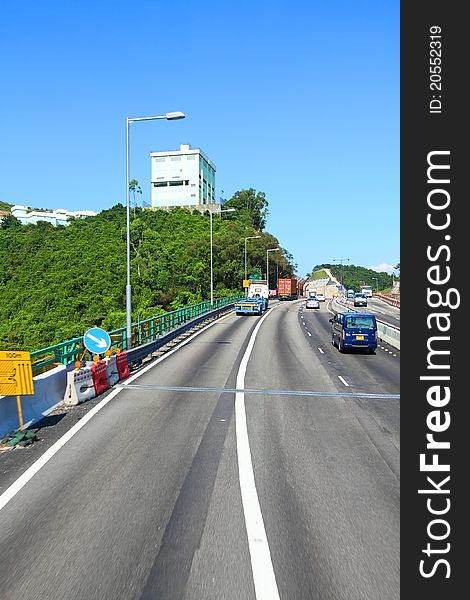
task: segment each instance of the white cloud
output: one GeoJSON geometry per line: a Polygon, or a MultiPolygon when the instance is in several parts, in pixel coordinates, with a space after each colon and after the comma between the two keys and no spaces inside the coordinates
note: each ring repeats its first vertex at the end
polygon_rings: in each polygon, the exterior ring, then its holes
{"type": "Polygon", "coordinates": [[[390,276],[395,270],[395,266],[387,263],[381,263],[377,264],[379,265],[367,267],[377,272],[385,272],[389,274],[390,276]]]}

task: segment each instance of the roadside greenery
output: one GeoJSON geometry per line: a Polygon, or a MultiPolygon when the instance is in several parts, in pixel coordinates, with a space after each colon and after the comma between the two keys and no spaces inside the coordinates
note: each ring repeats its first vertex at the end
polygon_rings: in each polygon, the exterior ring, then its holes
{"type": "MultiPolygon", "coordinates": [[[[347,265],[327,264],[315,265],[313,272],[326,268],[330,269],[331,273],[340,281],[343,276],[345,288],[360,291],[360,285],[371,285],[374,292],[378,289],[382,293],[392,288],[393,282],[393,277],[385,272],[378,272],[364,267],[353,265],[347,265]]],[[[394,276],[396,281],[399,277],[394,276]]]]}
{"type": "MultiPolygon", "coordinates": [[[[126,209],[119,204],[92,217],[72,220],[69,226],[54,227],[44,221],[34,225],[19,225],[10,219],[0,233],[0,349],[35,350],[83,335],[89,327],[98,326],[110,330],[125,326],[126,248],[126,209]]],[[[147,318],[210,298],[210,258],[209,215],[181,208],[155,211],[136,208],[131,214],[131,274],[133,322],[147,318]]],[[[278,239],[263,230],[267,213],[267,202],[262,192],[243,190],[237,194],[223,206],[237,208],[237,212],[213,216],[213,265],[215,298],[241,292],[244,275],[244,238],[253,235],[263,236],[249,245],[248,269],[260,268],[264,274],[267,248],[279,246],[278,239]]],[[[279,255],[279,276],[290,276],[295,268],[290,254],[284,249],[279,255]]]]}

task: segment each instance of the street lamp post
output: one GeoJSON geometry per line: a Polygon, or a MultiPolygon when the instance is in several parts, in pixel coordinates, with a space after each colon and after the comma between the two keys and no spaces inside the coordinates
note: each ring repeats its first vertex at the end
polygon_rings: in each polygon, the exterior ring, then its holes
{"type": "Polygon", "coordinates": [[[373,277],[374,281],[375,279],[376,285],[377,293],[379,293],[378,280],[378,278],[377,277],[373,277]]]}
{"type": "Polygon", "coordinates": [[[348,261],[351,259],[347,258],[342,258],[338,259],[333,259],[334,262],[339,261],[341,265],[341,281],[342,291],[344,291],[344,287],[343,268],[343,261],[348,261]]]}
{"type": "Polygon", "coordinates": [[[266,273],[267,277],[266,277],[268,288],[269,291],[269,252],[278,251],[281,249],[278,246],[277,248],[267,249],[266,254],[266,273]]]}
{"type": "Polygon", "coordinates": [[[130,170],[129,165],[130,143],[129,132],[129,124],[138,121],[147,121],[160,119],[175,120],[186,118],[183,112],[169,112],[164,115],[136,118],[126,118],[126,266],[126,318],[126,339],[127,349],[132,348],[132,326],[131,289],[130,266],[130,203],[129,174],[130,170]]]}
{"type": "Polygon", "coordinates": [[[263,236],[258,235],[257,236],[253,236],[245,237],[244,240],[244,257],[245,277],[245,281],[247,278],[247,240],[254,239],[258,239],[262,237],[263,236]]]}
{"type": "MultiPolygon", "coordinates": [[[[213,240],[213,230],[212,225],[213,213],[209,209],[210,221],[210,300],[211,308],[213,305],[213,240]]],[[[220,211],[220,213],[233,212],[237,210],[234,208],[225,209],[220,211]]]]}

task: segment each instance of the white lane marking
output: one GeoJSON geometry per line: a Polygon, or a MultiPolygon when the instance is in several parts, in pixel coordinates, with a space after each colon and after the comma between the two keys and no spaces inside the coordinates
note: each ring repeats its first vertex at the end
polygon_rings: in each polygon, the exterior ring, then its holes
{"type": "Polygon", "coordinates": [[[318,347],[319,352],[322,354],[324,354],[324,350],[323,352],[322,348],[318,347]]]}
{"type": "Polygon", "coordinates": [[[304,322],[301,323],[305,326],[307,324],[304,322]]]}
{"type": "Polygon", "coordinates": [[[233,312],[228,315],[211,323],[183,341],[179,346],[169,351],[164,355],[160,357],[142,370],[126,379],[122,386],[115,389],[92,409],[78,422],[58,440],[34,463],[14,482],[0,495],[0,511],[4,508],[7,503],[21,490],[50,459],[104,407],[120,392],[130,383],[142,375],[196,337],[214,325],[220,322],[226,318],[233,315],[233,312]]]}
{"type": "MultiPolygon", "coordinates": [[[[240,487],[251,561],[256,600],[279,600],[279,595],[267,538],[255,484],[253,468],[247,428],[245,405],[245,394],[237,391],[235,399],[236,438],[240,487]]],[[[236,387],[241,390],[245,385],[245,376],[249,358],[253,348],[255,339],[263,321],[268,315],[270,311],[260,319],[252,334],[241,362],[237,376],[236,387]]]]}
{"type": "Polygon", "coordinates": [[[392,355],[395,357],[398,355],[394,354],[392,355]]]}
{"type": "Polygon", "coordinates": [[[343,384],[348,387],[349,387],[349,385],[342,376],[338,376],[338,377],[343,384]]]}
{"type": "Polygon", "coordinates": [[[308,336],[312,337],[310,336],[313,335],[309,332],[307,332],[308,336]]]}

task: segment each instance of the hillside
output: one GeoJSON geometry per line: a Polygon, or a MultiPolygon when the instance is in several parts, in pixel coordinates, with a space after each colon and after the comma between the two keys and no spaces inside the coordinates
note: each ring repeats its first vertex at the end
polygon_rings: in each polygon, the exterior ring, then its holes
{"type": "Polygon", "coordinates": [[[371,269],[365,267],[353,265],[346,265],[326,264],[318,265],[313,268],[311,279],[315,279],[315,272],[320,271],[325,268],[329,268],[331,272],[340,282],[343,275],[345,288],[351,288],[359,291],[361,285],[371,285],[376,292],[378,286],[379,291],[390,289],[393,283],[393,277],[384,272],[377,272],[371,269]]]}
{"type": "Polygon", "coordinates": [[[0,211],[10,211],[10,210],[13,205],[10,204],[2,201],[0,201],[0,211]]]}
{"type": "MultiPolygon", "coordinates": [[[[118,205],[93,217],[74,221],[67,227],[55,228],[46,222],[24,226],[16,224],[0,229],[0,348],[34,350],[82,335],[90,327],[95,325],[111,330],[125,325],[126,249],[126,208],[118,205]]],[[[209,215],[178,208],[169,212],[138,209],[131,219],[131,272],[133,320],[145,318],[210,298],[210,258],[209,215]]],[[[230,219],[213,216],[213,252],[215,297],[240,292],[244,273],[244,237],[261,233],[247,227],[245,214],[241,223],[234,212],[230,219]]],[[[279,245],[278,239],[263,231],[261,240],[250,245],[248,258],[249,268],[260,267],[264,273],[266,249],[279,245]]],[[[292,272],[287,251],[280,261],[280,272],[292,272]]]]}

